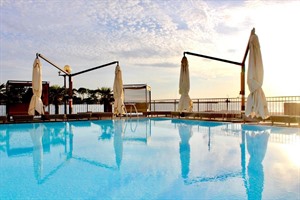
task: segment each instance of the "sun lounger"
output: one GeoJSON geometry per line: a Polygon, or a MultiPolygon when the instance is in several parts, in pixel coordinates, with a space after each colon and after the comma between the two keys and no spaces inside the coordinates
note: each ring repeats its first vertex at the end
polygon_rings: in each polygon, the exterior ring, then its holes
{"type": "Polygon", "coordinates": [[[7,121],[7,116],[0,116],[0,120],[2,123],[6,123],[7,121]]]}
{"type": "Polygon", "coordinates": [[[288,124],[289,127],[291,123],[298,123],[298,127],[300,124],[300,116],[296,116],[284,115],[279,115],[277,116],[270,116],[270,119],[272,123],[273,126],[275,122],[276,123],[281,123],[288,124]]]}
{"type": "Polygon", "coordinates": [[[208,112],[201,112],[203,113],[199,113],[200,115],[198,116],[202,119],[203,118],[212,119],[221,118],[219,119],[224,119],[225,114],[223,113],[208,112]]]}
{"type": "Polygon", "coordinates": [[[195,118],[193,119],[198,118],[199,118],[200,114],[201,113],[195,112],[185,112],[180,115],[181,117],[190,118],[195,118]]]}
{"type": "Polygon", "coordinates": [[[143,112],[143,113],[144,116],[148,116],[153,117],[154,116],[158,117],[159,116],[163,116],[168,117],[166,116],[171,116],[171,112],[169,111],[149,111],[147,112],[143,112]]]}
{"type": "Polygon", "coordinates": [[[241,113],[234,112],[236,113],[224,111],[225,112],[221,111],[219,112],[171,112],[172,119],[174,117],[183,118],[181,117],[188,118],[201,119],[206,120],[204,119],[211,120],[224,120],[222,121],[236,119],[241,118],[241,113]]]}
{"type": "Polygon", "coordinates": [[[13,122],[33,122],[33,116],[31,115],[13,115],[12,118],[13,118],[13,122]]]}
{"type": "Polygon", "coordinates": [[[171,116],[172,118],[177,117],[177,118],[184,117],[183,113],[175,111],[176,112],[171,112],[171,116]]]}
{"type": "Polygon", "coordinates": [[[42,120],[47,121],[65,121],[66,119],[66,118],[65,114],[46,114],[42,116],[42,120]]]}
{"type": "Polygon", "coordinates": [[[78,117],[78,120],[90,120],[92,113],[91,112],[87,112],[85,113],[77,113],[78,117]]]}
{"type": "Polygon", "coordinates": [[[78,120],[78,114],[66,114],[66,119],[69,120],[78,120]]]}
{"type": "Polygon", "coordinates": [[[91,117],[92,118],[100,119],[105,118],[109,118],[113,119],[113,115],[114,116],[112,112],[92,112],[91,117]]]}
{"type": "Polygon", "coordinates": [[[66,116],[67,120],[90,120],[92,113],[79,113],[75,114],[67,114],[66,116]]]}

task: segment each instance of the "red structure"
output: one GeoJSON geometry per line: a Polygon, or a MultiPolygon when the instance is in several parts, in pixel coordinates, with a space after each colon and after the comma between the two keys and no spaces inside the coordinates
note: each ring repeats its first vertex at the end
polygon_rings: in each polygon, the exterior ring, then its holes
{"type": "MultiPolygon", "coordinates": [[[[8,116],[9,117],[13,115],[28,115],[28,110],[31,98],[33,94],[32,89],[32,81],[31,81],[30,81],[9,80],[6,85],[7,101],[6,108],[6,112],[8,116]]],[[[49,96],[49,82],[45,81],[42,82],[43,87],[42,92],[42,98],[41,96],[44,105],[48,107],[49,101],[48,102],[49,96]]]]}

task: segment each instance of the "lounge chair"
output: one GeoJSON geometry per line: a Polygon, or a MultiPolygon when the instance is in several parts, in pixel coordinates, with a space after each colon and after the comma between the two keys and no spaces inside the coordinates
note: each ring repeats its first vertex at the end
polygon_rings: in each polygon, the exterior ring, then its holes
{"type": "Polygon", "coordinates": [[[6,123],[7,121],[7,116],[0,116],[0,120],[2,123],[6,123]]]}
{"type": "Polygon", "coordinates": [[[275,122],[276,123],[281,123],[288,124],[289,127],[291,123],[298,123],[298,127],[300,124],[300,116],[296,116],[284,115],[280,115],[274,116],[275,115],[271,116],[270,115],[270,119],[272,123],[273,126],[275,122]]]}
{"type": "Polygon", "coordinates": [[[149,116],[151,117],[155,116],[157,117],[159,116],[163,116],[167,117],[168,116],[172,116],[171,112],[172,113],[173,112],[167,111],[149,111],[147,112],[143,112],[144,117],[145,116],[149,116]]]}
{"type": "Polygon", "coordinates": [[[42,116],[42,120],[47,121],[65,121],[66,119],[66,118],[65,114],[46,114],[42,116]]]}
{"type": "Polygon", "coordinates": [[[78,120],[78,114],[66,114],[66,119],[69,120],[78,120]]]}
{"type": "Polygon", "coordinates": [[[200,113],[196,112],[182,112],[174,111],[176,112],[171,112],[171,114],[170,114],[172,118],[175,117],[180,118],[184,117],[185,118],[189,118],[191,117],[195,119],[196,118],[200,117],[200,113]]]}
{"type": "Polygon", "coordinates": [[[81,113],[77,113],[78,117],[78,120],[90,120],[90,119],[92,115],[92,113],[90,112],[79,112],[81,113]]]}
{"type": "Polygon", "coordinates": [[[33,122],[33,115],[13,115],[12,118],[13,118],[13,122],[33,122]]]}
{"type": "Polygon", "coordinates": [[[236,113],[225,111],[222,111],[218,112],[171,112],[172,119],[174,117],[182,118],[180,117],[191,118],[197,119],[195,118],[197,118],[205,120],[224,120],[222,121],[230,120],[230,121],[242,118],[240,113],[234,112],[236,113]]]}
{"type": "Polygon", "coordinates": [[[92,112],[91,117],[92,118],[100,119],[105,118],[109,118],[113,119],[114,114],[111,112],[92,112]]]}
{"type": "Polygon", "coordinates": [[[178,118],[183,117],[183,114],[180,112],[174,111],[176,112],[171,112],[171,116],[172,118],[177,117],[178,118]]]}

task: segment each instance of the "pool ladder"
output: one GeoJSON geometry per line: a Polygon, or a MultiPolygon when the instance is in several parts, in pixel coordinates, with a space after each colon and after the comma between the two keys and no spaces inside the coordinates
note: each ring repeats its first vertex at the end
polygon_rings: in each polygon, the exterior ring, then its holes
{"type": "Polygon", "coordinates": [[[128,114],[130,117],[131,119],[131,115],[130,116],[129,113],[127,111],[126,105],[128,107],[130,107],[130,114],[132,113],[132,111],[133,107],[137,117],[138,117],[138,112],[136,107],[135,104],[130,104],[132,103],[128,104],[129,103],[125,104],[124,103],[124,108],[126,115],[127,119],[128,118],[128,114]]]}

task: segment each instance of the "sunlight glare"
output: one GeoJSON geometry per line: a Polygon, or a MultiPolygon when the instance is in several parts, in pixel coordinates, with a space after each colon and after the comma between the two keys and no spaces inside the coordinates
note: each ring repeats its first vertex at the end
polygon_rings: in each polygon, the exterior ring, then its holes
{"type": "Polygon", "coordinates": [[[286,145],[284,149],[289,160],[298,167],[300,167],[300,158],[299,154],[300,150],[300,141],[298,141],[298,142],[294,144],[290,144],[286,145]]]}

